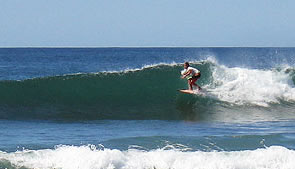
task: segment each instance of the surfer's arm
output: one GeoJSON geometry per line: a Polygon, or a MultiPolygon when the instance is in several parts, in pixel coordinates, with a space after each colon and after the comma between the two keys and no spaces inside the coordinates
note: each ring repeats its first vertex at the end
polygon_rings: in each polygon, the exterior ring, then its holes
{"type": "Polygon", "coordinates": [[[188,70],[187,72],[183,74],[182,78],[184,78],[188,76],[192,71],[193,70],[188,70]]]}

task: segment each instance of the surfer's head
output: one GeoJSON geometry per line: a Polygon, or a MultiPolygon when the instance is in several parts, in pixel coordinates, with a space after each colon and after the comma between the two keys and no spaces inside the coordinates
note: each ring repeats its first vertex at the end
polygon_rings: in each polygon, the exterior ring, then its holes
{"type": "Polygon", "coordinates": [[[190,62],[185,62],[184,65],[185,70],[186,69],[190,66],[189,63],[190,62]]]}

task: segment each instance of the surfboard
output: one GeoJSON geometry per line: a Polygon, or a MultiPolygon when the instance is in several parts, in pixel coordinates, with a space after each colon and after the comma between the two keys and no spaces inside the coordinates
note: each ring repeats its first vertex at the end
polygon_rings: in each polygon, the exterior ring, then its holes
{"type": "Polygon", "coordinates": [[[199,90],[194,90],[180,89],[181,90],[177,90],[182,93],[196,95],[203,96],[207,96],[208,95],[208,91],[204,90],[205,89],[199,90]]]}
{"type": "Polygon", "coordinates": [[[193,90],[181,89],[177,91],[188,94],[196,94],[196,91],[193,90]]]}

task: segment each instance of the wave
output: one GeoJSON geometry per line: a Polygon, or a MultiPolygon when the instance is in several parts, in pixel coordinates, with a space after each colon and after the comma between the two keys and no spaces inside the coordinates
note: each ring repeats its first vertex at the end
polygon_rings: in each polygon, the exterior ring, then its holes
{"type": "Polygon", "coordinates": [[[141,69],[133,69],[117,72],[103,72],[84,74],[78,74],[39,78],[29,79],[21,81],[0,81],[0,119],[44,119],[67,120],[135,119],[157,119],[174,120],[185,119],[189,120],[202,119],[204,114],[221,109],[232,110],[238,107],[246,108],[261,107],[266,109],[271,106],[284,105],[281,107],[288,107],[287,111],[292,110],[295,100],[295,89],[294,84],[295,72],[292,67],[288,67],[264,70],[243,68],[235,67],[231,68],[219,64],[213,59],[208,59],[203,61],[195,62],[191,65],[201,70],[202,76],[198,83],[203,87],[204,95],[188,95],[180,93],[176,90],[187,88],[187,82],[180,78],[180,72],[183,68],[182,64],[163,64],[146,66],[141,69]]]}
{"type": "Polygon", "coordinates": [[[16,152],[8,153],[0,151],[0,168],[24,168],[29,169],[33,168],[54,169],[52,168],[68,169],[85,168],[83,169],[94,168],[98,168],[107,169],[111,168],[124,169],[168,169],[172,168],[176,169],[207,168],[217,169],[238,168],[242,169],[251,168],[256,169],[260,168],[279,169],[290,169],[294,168],[295,164],[294,160],[295,156],[295,151],[281,146],[273,146],[254,150],[234,151],[214,151],[210,152],[196,151],[183,151],[176,149],[164,150],[166,149],[159,149],[148,151],[134,149],[130,149],[126,151],[122,151],[115,149],[98,149],[93,145],[87,146],[59,146],[54,149],[34,150],[25,150],[16,152]]]}

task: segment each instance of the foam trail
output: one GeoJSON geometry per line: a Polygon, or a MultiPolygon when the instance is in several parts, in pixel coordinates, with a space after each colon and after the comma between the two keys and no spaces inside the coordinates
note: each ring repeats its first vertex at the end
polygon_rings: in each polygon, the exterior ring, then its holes
{"type": "Polygon", "coordinates": [[[76,169],[80,168],[87,169],[93,169],[97,168],[106,169],[159,169],[212,169],[227,169],[231,168],[248,169],[259,169],[263,168],[274,169],[293,169],[295,165],[295,151],[279,146],[274,146],[266,148],[253,150],[224,152],[225,151],[218,152],[214,151],[210,152],[197,151],[193,152],[183,152],[175,149],[169,150],[160,149],[148,151],[143,151],[134,149],[130,149],[126,151],[122,151],[114,149],[97,150],[92,144],[91,146],[82,146],[78,147],[74,146],[61,146],[53,150],[49,149],[41,150],[27,150],[10,153],[0,152],[0,165],[3,165],[5,160],[6,167],[15,168],[25,167],[26,168],[34,168],[51,169],[55,168],[64,169],[76,169]]]}

